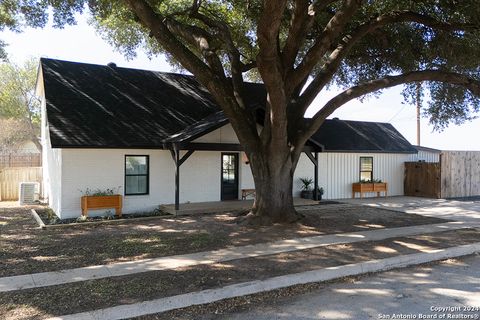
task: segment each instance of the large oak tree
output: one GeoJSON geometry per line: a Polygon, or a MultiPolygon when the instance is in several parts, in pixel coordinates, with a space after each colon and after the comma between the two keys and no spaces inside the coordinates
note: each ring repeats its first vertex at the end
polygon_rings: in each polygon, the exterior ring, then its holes
{"type": "Polygon", "coordinates": [[[335,110],[349,101],[393,86],[404,85],[406,97],[415,96],[415,83],[424,82],[432,100],[425,112],[437,128],[442,128],[451,122],[460,123],[471,118],[479,108],[480,7],[476,0],[316,0],[229,0],[149,0],[99,1],[24,0],[10,7],[8,12],[13,17],[25,15],[39,26],[45,23],[46,7],[52,4],[55,22],[59,26],[74,21],[74,11],[83,11],[88,4],[92,22],[107,40],[128,56],[134,55],[136,50],[143,49],[153,55],[164,53],[171,61],[192,73],[202,85],[208,89],[228,117],[250,161],[256,189],[256,198],[251,217],[259,222],[292,221],[299,218],[293,206],[292,192],[293,174],[303,147],[309,138],[335,110]],[[262,79],[268,95],[262,131],[257,131],[255,112],[246,107],[244,101],[244,83],[245,79],[262,79]],[[305,112],[319,92],[333,83],[346,89],[321,107],[309,122],[304,119],[305,112]]]}

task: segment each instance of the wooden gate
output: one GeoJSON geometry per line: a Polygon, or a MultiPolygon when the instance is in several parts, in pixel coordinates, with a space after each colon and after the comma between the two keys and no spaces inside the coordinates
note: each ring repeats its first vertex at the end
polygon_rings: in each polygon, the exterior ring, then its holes
{"type": "Polygon", "coordinates": [[[441,168],[440,163],[416,162],[405,162],[404,194],[407,196],[412,196],[434,198],[441,198],[441,168]]]}

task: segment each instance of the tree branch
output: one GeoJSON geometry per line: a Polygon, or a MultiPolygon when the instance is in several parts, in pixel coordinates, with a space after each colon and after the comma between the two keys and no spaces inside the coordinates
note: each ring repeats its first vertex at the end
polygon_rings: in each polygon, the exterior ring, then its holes
{"type": "Polygon", "coordinates": [[[315,14],[334,2],[339,0],[333,0],[317,1],[313,4],[309,4],[310,1],[304,0],[296,0],[290,29],[282,51],[282,60],[284,68],[289,71],[293,69],[296,57],[306,37],[307,33],[311,28],[315,19],[315,14]]]}
{"type": "Polygon", "coordinates": [[[200,82],[205,83],[209,81],[213,78],[214,74],[203,61],[202,61],[174,36],[164,22],[164,17],[155,12],[145,0],[127,0],[127,3],[131,9],[139,19],[142,25],[152,32],[151,33],[163,47],[175,57],[182,65],[184,67],[193,74],[197,74],[200,75],[200,82]]]}
{"type": "Polygon", "coordinates": [[[296,57],[303,42],[306,34],[313,21],[314,12],[309,9],[310,5],[308,0],[297,0],[294,2],[294,6],[293,16],[291,20],[291,26],[282,51],[282,61],[284,68],[288,70],[293,69],[296,57]]]}
{"type": "Polygon", "coordinates": [[[470,91],[475,95],[480,97],[480,81],[458,73],[448,72],[437,70],[424,70],[411,72],[395,76],[388,76],[384,78],[374,80],[349,88],[328,101],[315,115],[312,119],[311,123],[306,127],[304,132],[300,135],[298,143],[305,143],[320,127],[327,117],[344,104],[354,99],[379,90],[411,82],[430,81],[443,82],[461,86],[470,91]]]}
{"type": "Polygon", "coordinates": [[[250,119],[243,109],[239,106],[230,86],[227,81],[222,75],[217,74],[211,69],[191,51],[183,44],[172,33],[164,22],[164,17],[154,11],[145,0],[125,0],[131,9],[137,16],[143,26],[147,28],[159,43],[167,51],[189,71],[193,74],[199,82],[208,89],[224,112],[229,119],[237,134],[241,143],[248,151],[253,148],[257,148],[260,141],[256,128],[256,123],[250,119]]]}
{"type": "Polygon", "coordinates": [[[368,22],[357,27],[351,34],[344,37],[334,51],[330,55],[327,60],[312,81],[303,92],[298,102],[298,108],[296,111],[302,118],[307,109],[321,90],[330,82],[341,63],[344,58],[359,41],[372,32],[388,24],[403,22],[415,22],[436,29],[446,31],[451,31],[468,30],[480,27],[474,24],[450,23],[439,21],[432,17],[420,14],[410,11],[395,11],[373,18],[368,22]]]}
{"type": "Polygon", "coordinates": [[[192,45],[198,48],[198,49],[209,65],[217,75],[222,75],[225,77],[223,66],[219,58],[216,53],[216,48],[212,47],[213,37],[205,30],[199,27],[190,25],[186,25],[179,22],[173,19],[169,18],[164,19],[165,24],[170,31],[174,34],[178,35],[192,45]]]}
{"type": "Polygon", "coordinates": [[[258,69],[268,93],[265,119],[270,121],[265,123],[264,129],[261,134],[263,142],[269,141],[268,146],[286,147],[288,142],[285,133],[287,129],[287,119],[286,110],[287,102],[284,89],[283,71],[279,49],[279,32],[283,15],[286,5],[287,0],[264,0],[263,10],[259,19],[257,30],[257,42],[260,49],[256,60],[258,69]],[[270,132],[269,137],[266,136],[270,132]]]}
{"type": "Polygon", "coordinates": [[[344,29],[346,25],[361,6],[362,0],[345,0],[342,8],[335,13],[319,36],[316,37],[315,43],[309,50],[301,62],[296,69],[290,72],[287,76],[289,80],[289,87],[287,90],[288,95],[291,92],[310,75],[311,71],[319,61],[332,46],[333,41],[338,37],[344,29]]]}
{"type": "Polygon", "coordinates": [[[243,99],[243,74],[245,66],[241,61],[240,56],[241,56],[239,51],[235,45],[229,27],[226,22],[213,19],[199,12],[200,4],[198,1],[189,15],[199,20],[211,28],[215,29],[225,45],[227,51],[231,66],[232,83],[235,96],[239,105],[245,109],[245,103],[243,99]]]}
{"type": "Polygon", "coordinates": [[[278,53],[278,37],[283,14],[286,6],[286,0],[264,0],[264,3],[262,13],[259,19],[257,30],[258,44],[260,48],[260,53],[265,60],[276,60],[278,53]]]}

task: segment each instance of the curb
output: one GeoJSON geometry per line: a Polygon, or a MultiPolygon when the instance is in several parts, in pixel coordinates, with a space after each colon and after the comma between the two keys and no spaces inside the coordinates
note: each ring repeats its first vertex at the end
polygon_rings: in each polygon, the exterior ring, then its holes
{"type": "Polygon", "coordinates": [[[100,319],[111,320],[123,319],[164,312],[196,305],[206,304],[226,299],[259,293],[307,283],[322,282],[357,275],[394,269],[462,256],[480,252],[480,242],[471,244],[430,251],[426,253],[419,253],[369,261],[360,263],[344,265],[275,277],[264,280],[259,280],[235,284],[215,289],[211,289],[152,300],[139,303],[122,305],[86,312],[50,318],[47,320],[96,320],[100,319]]]}

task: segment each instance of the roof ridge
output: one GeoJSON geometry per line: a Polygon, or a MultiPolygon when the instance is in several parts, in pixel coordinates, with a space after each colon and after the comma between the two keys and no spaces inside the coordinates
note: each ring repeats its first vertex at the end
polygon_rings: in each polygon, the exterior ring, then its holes
{"type": "MultiPolygon", "coordinates": [[[[141,71],[145,72],[158,73],[168,75],[184,77],[196,80],[195,76],[191,74],[187,74],[168,71],[149,70],[149,69],[130,67],[125,67],[116,65],[113,69],[120,69],[136,71],[141,71]]],[[[106,64],[93,63],[87,62],[82,62],[51,58],[45,57],[40,57],[40,64],[44,61],[48,61],[66,63],[70,64],[83,65],[98,67],[107,68],[112,68],[106,64]]],[[[259,85],[264,86],[264,83],[252,82],[245,82],[243,83],[248,84],[259,85]]]]}

